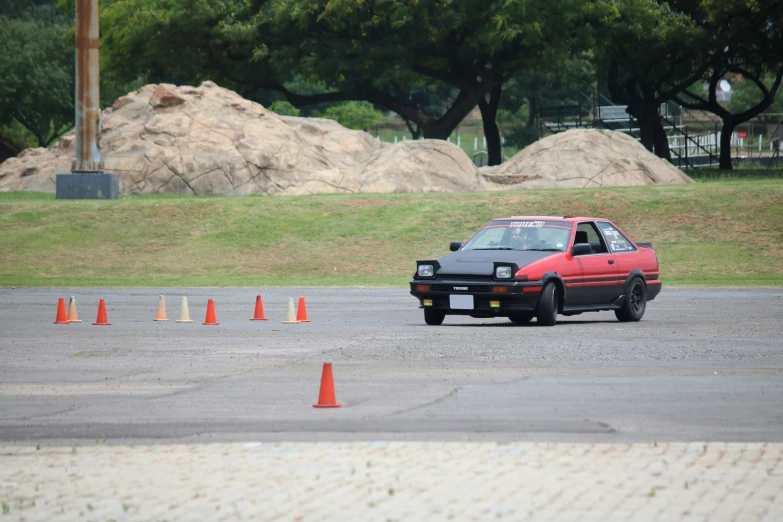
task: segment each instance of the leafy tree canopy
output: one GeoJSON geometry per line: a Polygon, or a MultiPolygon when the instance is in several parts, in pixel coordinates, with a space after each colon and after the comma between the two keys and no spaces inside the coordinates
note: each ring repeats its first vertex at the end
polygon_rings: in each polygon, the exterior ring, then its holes
{"type": "Polygon", "coordinates": [[[5,13],[14,16],[0,15],[0,71],[4,72],[0,86],[0,124],[19,123],[34,136],[39,146],[46,146],[59,136],[62,130],[72,125],[74,114],[74,51],[66,36],[70,26],[63,12],[58,12],[52,3],[36,2],[23,9],[14,1],[3,7],[5,13]]]}

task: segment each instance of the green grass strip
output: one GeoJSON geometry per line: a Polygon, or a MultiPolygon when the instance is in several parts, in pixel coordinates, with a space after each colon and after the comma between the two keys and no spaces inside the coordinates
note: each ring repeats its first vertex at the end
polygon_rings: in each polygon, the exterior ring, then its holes
{"type": "Polygon", "coordinates": [[[512,215],[581,215],[606,217],[617,223],[636,240],[653,242],[660,262],[662,278],[667,285],[729,286],[734,285],[783,286],[783,178],[703,182],[692,185],[514,191],[444,194],[374,194],[254,197],[135,196],[113,201],[57,201],[52,194],[24,193],[0,193],[0,286],[35,287],[309,286],[406,285],[415,269],[415,260],[446,255],[450,240],[464,241],[491,218],[512,215]]]}

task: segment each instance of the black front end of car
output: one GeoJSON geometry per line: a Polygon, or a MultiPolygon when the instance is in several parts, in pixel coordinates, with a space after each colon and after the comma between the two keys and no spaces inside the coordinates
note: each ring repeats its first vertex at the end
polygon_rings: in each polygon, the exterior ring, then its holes
{"type": "MultiPolygon", "coordinates": [[[[417,272],[410,284],[410,293],[419,300],[420,308],[439,311],[449,315],[468,315],[476,317],[505,317],[520,313],[530,313],[535,311],[542,285],[540,281],[526,281],[509,278],[499,278],[486,275],[454,274],[438,275],[438,261],[419,261],[419,265],[433,264],[432,276],[422,276],[417,272]]],[[[518,269],[514,263],[495,263],[492,273],[496,275],[498,267],[508,266],[511,277],[518,269]]]]}
{"type": "Polygon", "coordinates": [[[411,294],[420,300],[420,308],[437,310],[445,312],[449,315],[469,315],[477,317],[507,317],[510,313],[523,312],[533,312],[536,307],[542,284],[516,282],[512,283],[504,283],[481,281],[471,279],[465,280],[449,279],[427,281],[415,280],[411,282],[411,294]],[[467,300],[463,300],[456,309],[453,305],[458,301],[451,296],[459,296],[472,297],[472,304],[467,300]]]}

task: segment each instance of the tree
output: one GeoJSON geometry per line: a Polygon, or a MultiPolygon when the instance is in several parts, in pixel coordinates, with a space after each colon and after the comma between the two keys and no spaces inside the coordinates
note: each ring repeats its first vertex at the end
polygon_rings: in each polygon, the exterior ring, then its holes
{"type": "Polygon", "coordinates": [[[126,79],[141,74],[153,81],[196,82],[209,78],[242,92],[257,93],[257,89],[270,89],[283,94],[289,102],[300,108],[344,101],[366,101],[394,111],[421,128],[425,137],[445,138],[477,103],[468,93],[460,92],[440,115],[418,106],[410,95],[410,85],[423,86],[437,84],[394,64],[390,52],[397,54],[404,48],[399,42],[367,47],[362,54],[342,37],[340,45],[311,33],[309,28],[285,9],[300,9],[283,0],[273,2],[228,0],[219,3],[193,2],[189,0],[126,0],[105,5],[102,10],[103,48],[108,70],[126,79]],[[323,86],[322,92],[313,92],[301,86],[323,86]]]}
{"type": "Polygon", "coordinates": [[[661,104],[669,100],[701,77],[708,68],[709,56],[704,26],[691,14],[699,9],[693,1],[684,0],[665,3],[657,0],[618,0],[616,16],[607,19],[597,27],[596,48],[598,64],[614,102],[627,105],[627,111],[639,121],[641,143],[660,157],[670,159],[668,141],[658,110],[661,104]]]}
{"type": "MultiPolygon", "coordinates": [[[[750,109],[763,101],[763,94],[753,81],[739,77],[732,85],[732,97],[726,108],[733,113],[740,113],[750,109]]],[[[764,112],[771,113],[783,114],[783,94],[779,88],[773,102],[764,112]]],[[[761,80],[765,87],[769,90],[773,87],[775,78],[767,72],[761,80]]]]}
{"type": "Polygon", "coordinates": [[[492,164],[499,163],[501,157],[499,132],[495,120],[503,83],[534,63],[558,64],[587,33],[583,19],[598,12],[599,0],[443,0],[437,1],[337,0],[321,3],[308,0],[228,0],[218,3],[183,0],[127,0],[106,5],[103,12],[104,46],[110,56],[111,66],[131,76],[140,72],[157,81],[196,81],[205,76],[239,85],[276,90],[298,107],[330,102],[363,101],[392,110],[417,127],[425,137],[445,139],[477,103],[481,110],[492,164]],[[442,109],[411,95],[412,90],[445,89],[453,92],[442,109]],[[328,91],[303,95],[286,85],[295,76],[326,83],[328,91]]]}
{"type": "Polygon", "coordinates": [[[66,20],[65,13],[57,9],[53,2],[35,2],[26,5],[19,2],[9,2],[0,15],[0,71],[4,72],[0,86],[0,124],[8,125],[16,122],[33,135],[39,147],[47,146],[73,125],[74,116],[74,51],[66,36],[71,26],[66,20]]]}
{"type": "Polygon", "coordinates": [[[703,0],[702,4],[712,37],[709,69],[705,75],[708,85],[706,97],[690,88],[674,98],[687,108],[711,111],[722,119],[720,142],[720,169],[732,170],[731,153],[731,136],[736,127],[768,109],[772,104],[783,79],[783,3],[778,0],[703,0]],[[742,75],[743,81],[750,81],[758,90],[757,103],[747,108],[741,107],[734,113],[731,106],[725,107],[717,101],[717,91],[720,81],[727,74],[742,75]],[[769,87],[764,81],[765,75],[771,77],[769,87]]]}
{"type": "MultiPolygon", "coordinates": [[[[289,18],[305,29],[313,44],[310,53],[323,49],[340,49],[343,60],[336,70],[331,67],[325,73],[347,76],[364,69],[383,79],[390,75],[416,76],[445,84],[458,91],[455,103],[463,101],[458,119],[446,120],[448,134],[476,103],[479,107],[488,146],[489,165],[501,162],[501,144],[497,115],[504,83],[526,68],[549,65],[553,67],[562,62],[577,48],[586,43],[588,34],[584,21],[599,12],[596,2],[580,0],[456,0],[436,2],[408,2],[333,0],[321,8],[304,0],[283,0],[285,8],[277,10],[276,27],[284,26],[289,18]]],[[[308,66],[316,67],[327,62],[320,59],[308,66]]],[[[425,126],[424,137],[429,134],[425,126]]]]}
{"type": "Polygon", "coordinates": [[[592,56],[588,52],[565,61],[554,69],[546,68],[524,72],[505,84],[498,114],[498,121],[507,126],[506,143],[521,148],[539,139],[537,120],[541,108],[558,105],[581,105],[585,99],[585,91],[594,89],[596,79],[592,56]]]}

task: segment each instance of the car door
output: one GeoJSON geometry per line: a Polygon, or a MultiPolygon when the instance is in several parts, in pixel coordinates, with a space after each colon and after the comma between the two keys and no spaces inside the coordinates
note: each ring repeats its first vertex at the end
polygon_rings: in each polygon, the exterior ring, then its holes
{"type": "Polygon", "coordinates": [[[575,258],[579,263],[581,271],[580,278],[566,284],[567,292],[570,296],[569,305],[574,306],[605,305],[613,303],[621,295],[622,287],[619,277],[619,272],[614,253],[609,252],[605,242],[595,223],[591,222],[578,222],[574,241],[586,237],[593,248],[593,253],[579,256],[575,258]]]}
{"type": "Polygon", "coordinates": [[[624,283],[633,269],[640,268],[637,257],[638,251],[631,241],[618,230],[612,223],[604,221],[598,221],[597,225],[606,241],[609,252],[614,255],[615,265],[618,269],[619,278],[624,283]]]}

